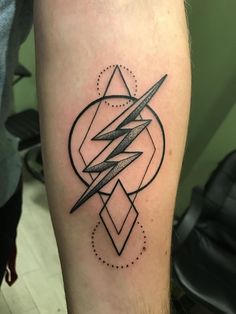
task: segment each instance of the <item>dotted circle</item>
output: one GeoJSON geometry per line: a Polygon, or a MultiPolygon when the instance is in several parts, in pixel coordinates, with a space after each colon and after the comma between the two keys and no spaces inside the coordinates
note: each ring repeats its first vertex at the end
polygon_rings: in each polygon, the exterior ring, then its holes
{"type": "Polygon", "coordinates": [[[132,260],[130,262],[123,265],[117,265],[113,263],[111,263],[107,261],[99,255],[96,249],[95,244],[94,237],[95,239],[95,234],[101,222],[99,221],[98,221],[91,234],[91,245],[95,256],[99,261],[100,262],[108,267],[110,267],[116,269],[124,269],[128,268],[138,262],[138,261],[146,250],[147,237],[146,236],[144,228],[143,230],[143,224],[142,226],[138,220],[137,223],[141,229],[143,238],[143,245],[141,250],[137,256],[132,260]]]}
{"type": "MultiPolygon", "coordinates": [[[[100,87],[99,88],[101,78],[104,73],[108,70],[112,68],[115,68],[117,65],[113,65],[115,64],[111,65],[110,65],[105,68],[99,73],[97,81],[97,91],[99,96],[101,96],[101,92],[100,87]]],[[[136,97],[138,89],[137,80],[135,75],[129,68],[122,65],[118,65],[121,68],[127,71],[133,78],[135,82],[135,90],[133,96],[134,97],[136,97]]],[[[109,102],[105,100],[105,103],[110,106],[113,107],[120,107],[128,105],[132,100],[130,99],[125,102],[125,103],[117,105],[113,105],[109,102]]]]}

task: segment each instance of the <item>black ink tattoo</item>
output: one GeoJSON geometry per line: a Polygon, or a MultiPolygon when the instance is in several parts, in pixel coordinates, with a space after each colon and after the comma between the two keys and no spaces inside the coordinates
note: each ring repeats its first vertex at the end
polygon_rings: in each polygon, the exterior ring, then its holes
{"type": "Polygon", "coordinates": [[[88,188],[79,198],[69,212],[74,212],[98,192],[103,205],[99,215],[105,229],[98,222],[91,235],[91,243],[95,256],[104,264],[116,269],[129,268],[139,258],[146,249],[146,235],[142,225],[137,220],[139,213],[135,206],[136,195],[151,183],[158,173],[163,162],[165,151],[165,134],[161,121],[149,104],[164,82],[167,76],[165,75],[139,98],[135,98],[137,91],[137,79],[131,70],[121,65],[112,65],[100,72],[97,82],[97,90],[100,97],[88,105],[76,118],[70,131],[68,148],[71,163],[75,172],[88,188]],[[126,252],[127,243],[131,235],[140,239],[136,255],[130,257],[126,252]],[[108,235],[115,250],[116,256],[111,257],[102,247],[99,237],[104,238],[104,234],[108,235]],[[125,256],[122,265],[119,259],[120,255],[125,256]],[[104,92],[101,98],[101,91],[104,86],[104,92]]]}

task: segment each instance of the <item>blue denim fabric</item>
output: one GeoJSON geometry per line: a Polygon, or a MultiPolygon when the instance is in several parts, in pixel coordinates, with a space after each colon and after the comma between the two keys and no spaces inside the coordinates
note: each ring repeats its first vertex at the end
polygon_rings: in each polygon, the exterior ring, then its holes
{"type": "Polygon", "coordinates": [[[30,29],[32,22],[32,0],[0,0],[0,208],[12,196],[17,186],[21,172],[21,159],[18,152],[18,139],[9,134],[5,128],[5,122],[11,111],[12,101],[13,97],[12,82],[15,68],[17,64],[19,47],[26,37],[30,29]]]}

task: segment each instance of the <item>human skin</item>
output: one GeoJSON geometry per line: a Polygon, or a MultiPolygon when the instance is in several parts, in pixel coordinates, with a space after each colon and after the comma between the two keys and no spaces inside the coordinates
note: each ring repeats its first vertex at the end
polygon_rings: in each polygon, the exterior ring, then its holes
{"type": "MultiPolygon", "coordinates": [[[[190,100],[190,63],[184,2],[180,0],[158,1],[123,0],[111,1],[87,1],[37,0],[34,9],[36,44],[38,93],[41,125],[43,154],[49,204],[61,261],[68,309],[69,313],[123,314],[156,313],[169,313],[170,265],[171,237],[172,222],[176,193],[185,144],[190,100]],[[105,231],[99,235],[99,244],[108,259],[119,261],[119,265],[126,265],[128,259],[132,260],[135,256],[140,239],[134,228],[121,255],[117,255],[105,229],[99,213],[103,206],[99,193],[95,193],[72,213],[69,212],[87,189],[72,167],[68,147],[69,136],[74,121],[86,106],[98,98],[97,81],[100,71],[110,66],[123,65],[120,69],[125,73],[133,71],[138,82],[138,90],[134,98],[138,99],[167,73],[168,76],[148,104],[158,116],[163,126],[165,134],[165,149],[163,162],[157,175],[150,184],[137,194],[134,204],[139,214],[138,220],[145,230],[146,240],[144,252],[137,262],[124,268],[109,267],[95,256],[91,242],[91,233],[98,220],[100,229],[105,231]]],[[[144,171],[137,159],[128,165],[128,175],[124,178],[121,173],[114,178],[125,180],[125,188],[130,190],[138,175],[144,171]]],[[[89,158],[96,157],[99,143],[92,141],[87,152],[89,158]]],[[[131,145],[142,145],[144,154],[148,153],[150,146],[144,147],[140,135],[131,145]]],[[[154,140],[159,150],[163,149],[163,143],[154,133],[154,140]]],[[[80,134],[75,132],[73,139],[80,141],[80,134]]],[[[120,90],[120,83],[114,82],[113,88],[120,90]]],[[[123,198],[119,198],[120,207],[124,206],[123,198]]],[[[85,118],[81,130],[89,123],[85,118]]],[[[72,154],[76,155],[76,149],[72,147],[72,154]]],[[[104,120],[109,119],[104,112],[104,120]]],[[[156,121],[153,117],[152,122],[155,126],[156,121]]]]}

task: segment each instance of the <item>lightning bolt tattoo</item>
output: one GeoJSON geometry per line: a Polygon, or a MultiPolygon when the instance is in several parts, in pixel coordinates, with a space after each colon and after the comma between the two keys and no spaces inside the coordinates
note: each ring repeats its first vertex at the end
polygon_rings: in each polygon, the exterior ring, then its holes
{"type": "Polygon", "coordinates": [[[80,207],[80,206],[101,189],[129,165],[142,155],[142,152],[129,152],[125,151],[129,146],[148,126],[153,120],[141,120],[137,118],[142,111],[148,104],[153,97],[157,92],[165,80],[167,76],[166,74],[141,97],[132,104],[110,123],[91,140],[98,141],[100,140],[105,141],[109,141],[108,145],[97,155],[83,171],[89,173],[97,173],[98,175],[71,209],[70,213],[72,213],[80,207]]]}

